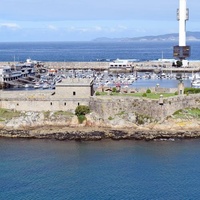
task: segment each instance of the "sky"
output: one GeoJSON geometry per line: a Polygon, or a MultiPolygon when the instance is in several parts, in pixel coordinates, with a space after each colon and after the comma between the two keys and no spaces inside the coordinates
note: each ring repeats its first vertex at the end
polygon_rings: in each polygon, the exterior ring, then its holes
{"type": "MultiPolygon", "coordinates": [[[[176,19],[176,11],[179,6],[179,0],[120,0],[51,0],[0,0],[0,42],[42,41],[89,41],[99,37],[120,38],[129,38],[154,35],[158,35],[170,33],[178,33],[178,22],[176,19]]],[[[187,0],[187,6],[190,12],[189,19],[187,22],[187,31],[200,31],[200,14],[199,10],[200,4],[200,0],[187,0]]]]}

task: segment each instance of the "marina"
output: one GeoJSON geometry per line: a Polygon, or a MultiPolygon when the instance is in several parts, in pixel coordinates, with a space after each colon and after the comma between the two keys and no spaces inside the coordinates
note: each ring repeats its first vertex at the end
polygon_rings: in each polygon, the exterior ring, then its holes
{"type": "Polygon", "coordinates": [[[103,86],[106,87],[132,87],[130,88],[139,87],[148,87],[152,86],[154,87],[158,84],[163,87],[176,87],[178,80],[182,79],[187,87],[199,87],[196,81],[200,78],[199,72],[194,70],[182,68],[175,68],[151,67],[155,69],[150,71],[149,67],[141,67],[137,65],[133,62],[119,61],[118,59],[117,67],[115,66],[113,71],[113,63],[104,63],[111,67],[98,69],[74,68],[69,69],[62,66],[59,68],[51,68],[53,67],[34,61],[32,63],[30,59],[24,63],[20,65],[3,66],[0,71],[1,85],[4,85],[4,89],[41,89],[55,89],[56,84],[60,82],[64,79],[74,78],[83,79],[90,78],[94,79],[94,85],[96,89],[103,86]],[[126,63],[123,68],[123,63],[126,63]]]}

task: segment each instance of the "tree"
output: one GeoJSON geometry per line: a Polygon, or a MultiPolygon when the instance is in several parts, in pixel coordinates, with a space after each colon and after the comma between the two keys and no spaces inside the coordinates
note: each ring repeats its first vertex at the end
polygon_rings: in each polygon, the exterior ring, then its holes
{"type": "Polygon", "coordinates": [[[75,110],[75,114],[78,116],[85,115],[91,112],[90,111],[90,110],[88,106],[82,105],[81,105],[77,106],[77,108],[75,110]]]}

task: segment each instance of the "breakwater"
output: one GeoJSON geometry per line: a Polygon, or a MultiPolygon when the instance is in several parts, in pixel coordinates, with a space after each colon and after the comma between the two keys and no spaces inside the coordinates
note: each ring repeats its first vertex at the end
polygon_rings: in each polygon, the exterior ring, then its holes
{"type": "MultiPolygon", "coordinates": [[[[200,62],[198,61],[190,61],[188,65],[184,67],[177,68],[172,66],[172,62],[152,61],[144,61],[142,62],[132,62],[132,68],[127,69],[127,71],[132,71],[134,70],[139,72],[146,71],[152,71],[157,72],[161,70],[165,72],[200,72],[200,62]]],[[[45,62],[41,63],[41,68],[51,69],[64,70],[64,69],[68,70],[85,69],[100,70],[98,71],[108,70],[109,68],[109,62],[45,62]]],[[[15,66],[16,62],[0,62],[0,66],[5,65],[15,66]]],[[[123,72],[125,71],[121,69],[117,69],[118,71],[122,70],[123,72]]]]}

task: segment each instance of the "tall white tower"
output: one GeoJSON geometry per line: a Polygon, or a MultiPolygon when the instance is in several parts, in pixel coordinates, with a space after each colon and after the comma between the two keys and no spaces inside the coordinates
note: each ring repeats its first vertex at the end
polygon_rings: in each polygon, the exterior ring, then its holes
{"type": "Polygon", "coordinates": [[[179,0],[179,9],[177,9],[177,19],[179,22],[179,44],[178,46],[174,46],[174,57],[177,57],[182,60],[183,59],[190,56],[190,47],[188,46],[186,46],[186,22],[189,18],[189,10],[186,5],[186,0],[179,0]]]}
{"type": "Polygon", "coordinates": [[[179,22],[179,46],[186,46],[186,20],[190,19],[189,18],[189,11],[186,6],[186,0],[179,0],[179,9],[177,11],[177,19],[179,22]]]}

